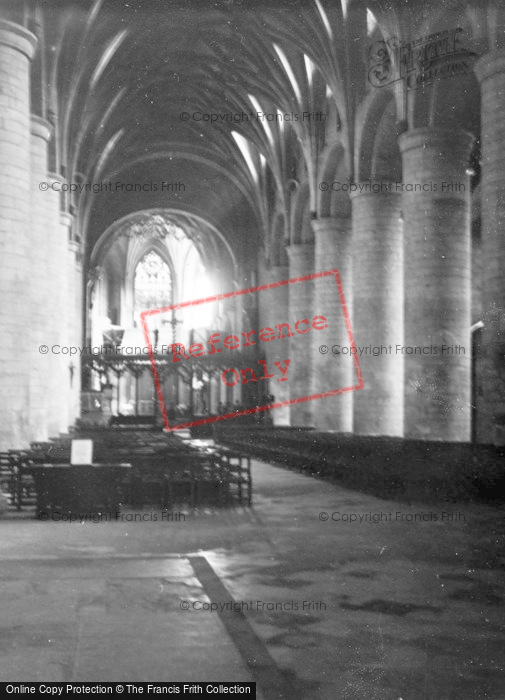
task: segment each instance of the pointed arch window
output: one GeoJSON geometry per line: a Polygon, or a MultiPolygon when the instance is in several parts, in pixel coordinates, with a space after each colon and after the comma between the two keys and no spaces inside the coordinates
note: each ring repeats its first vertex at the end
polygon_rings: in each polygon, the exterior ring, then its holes
{"type": "Polygon", "coordinates": [[[145,255],[139,262],[135,270],[134,285],[134,307],[136,314],[144,310],[157,308],[172,305],[172,288],[173,288],[171,271],[168,265],[156,252],[152,250],[145,255]]]}

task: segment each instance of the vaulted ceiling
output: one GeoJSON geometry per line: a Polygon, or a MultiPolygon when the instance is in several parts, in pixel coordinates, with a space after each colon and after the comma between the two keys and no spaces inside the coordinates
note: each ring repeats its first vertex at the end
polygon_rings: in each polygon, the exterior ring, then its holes
{"type": "Polygon", "coordinates": [[[87,260],[103,231],[138,211],[169,211],[171,219],[190,217],[203,222],[200,240],[217,230],[241,264],[255,257],[259,247],[283,246],[281,241],[305,239],[303,232],[293,232],[293,222],[302,227],[323,209],[318,184],[326,172],[352,178],[401,166],[396,140],[402,120],[412,128],[430,123],[459,124],[477,134],[479,130],[478,88],[474,76],[444,82],[443,89],[407,92],[369,87],[370,47],[383,38],[397,36],[406,41],[439,29],[465,26],[465,47],[485,51],[489,0],[427,0],[418,3],[409,0],[81,0],[7,0],[19,15],[21,7],[30,8],[32,29],[40,38],[32,85],[33,110],[56,125],[50,164],[69,183],[111,183],[114,191],[73,193],[63,204],[74,214],[75,234],[85,242],[87,260]],[[144,186],[142,192],[117,191],[115,183],[144,186]],[[325,120],[303,119],[303,114],[325,113],[325,120]],[[382,160],[378,165],[365,163],[366,157],[382,160]],[[276,121],[279,111],[288,117],[276,121]]]}
{"type": "Polygon", "coordinates": [[[47,116],[59,125],[59,152],[56,158],[69,182],[155,183],[159,187],[139,193],[85,193],[72,199],[90,247],[110,224],[138,209],[168,208],[202,217],[232,240],[246,258],[253,252],[269,225],[272,208],[296,180],[324,139],[325,125],[310,122],[278,123],[256,118],[256,113],[328,111],[329,83],[342,104],[340,120],[347,127],[344,62],[337,60],[343,49],[332,30],[343,18],[335,3],[284,0],[277,4],[241,1],[208,2],[153,0],[97,0],[93,2],[45,3],[42,15],[48,81],[47,116]],[[328,80],[314,66],[322,60],[313,53],[322,51],[328,80]],[[182,184],[177,191],[161,190],[161,182],[182,184]]]}

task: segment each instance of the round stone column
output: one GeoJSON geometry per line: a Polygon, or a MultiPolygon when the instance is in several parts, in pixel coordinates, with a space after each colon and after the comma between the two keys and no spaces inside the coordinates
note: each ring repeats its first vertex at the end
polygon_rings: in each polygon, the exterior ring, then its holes
{"type": "Polygon", "coordinates": [[[63,180],[55,174],[48,174],[47,179],[49,186],[47,193],[47,222],[46,241],[48,261],[47,268],[48,278],[53,281],[47,310],[48,318],[48,344],[51,349],[48,361],[49,376],[48,387],[48,427],[50,438],[68,430],[68,416],[70,373],[69,367],[71,360],[68,349],[71,345],[67,326],[68,310],[67,282],[68,264],[68,240],[60,219],[60,193],[63,180]]]}
{"type": "MultiPolygon", "coordinates": [[[[275,402],[287,401],[290,397],[290,380],[283,382],[278,382],[279,372],[275,368],[275,362],[282,362],[289,357],[289,341],[280,339],[267,342],[261,344],[269,374],[275,375],[263,381],[260,390],[260,400],[263,395],[273,395],[275,402]]],[[[284,322],[289,322],[289,285],[279,285],[258,293],[260,328],[270,328],[275,329],[275,325],[284,322]]],[[[289,278],[289,269],[287,265],[270,266],[262,275],[261,284],[276,284],[289,278]]],[[[290,425],[290,405],[285,405],[271,411],[270,417],[274,425],[290,425]]],[[[266,420],[259,416],[257,421],[266,420]]],[[[287,374],[289,376],[290,367],[287,374]]]]}
{"type": "MultiPolygon", "coordinates": [[[[287,374],[288,381],[279,383],[288,385],[290,399],[298,399],[312,395],[312,380],[314,369],[312,358],[312,342],[307,336],[295,334],[289,341],[289,351],[284,354],[284,345],[282,360],[289,358],[290,362],[287,374]]],[[[278,323],[287,322],[293,327],[297,320],[306,318],[311,319],[313,306],[313,281],[289,284],[289,319],[279,319],[278,323]]],[[[287,249],[289,260],[289,278],[296,278],[312,274],[314,269],[314,244],[310,243],[291,244],[287,249]]],[[[298,403],[290,404],[290,425],[295,426],[314,426],[314,401],[305,401],[298,403]]]]}
{"type": "Polygon", "coordinates": [[[471,263],[470,198],[469,177],[466,173],[473,140],[470,134],[461,130],[445,128],[421,128],[402,134],[399,140],[403,161],[403,188],[402,203],[405,243],[404,251],[405,329],[404,339],[405,405],[405,437],[468,442],[470,435],[471,372],[471,263]]]}
{"type": "Polygon", "coordinates": [[[0,449],[27,447],[31,438],[29,413],[30,397],[30,364],[38,349],[29,336],[33,317],[28,296],[31,274],[31,260],[41,252],[32,247],[29,240],[30,184],[30,64],[36,44],[36,37],[23,27],[12,22],[0,20],[0,280],[0,318],[2,330],[0,334],[0,385],[2,389],[2,400],[0,404],[0,449]]]}
{"type": "MultiPolygon", "coordinates": [[[[352,319],[357,350],[363,378],[363,388],[354,394],[354,432],[363,435],[380,435],[403,436],[403,396],[404,392],[403,355],[396,353],[396,344],[403,346],[403,249],[401,211],[401,194],[387,191],[371,192],[364,191],[353,196],[353,308],[352,319]]],[[[386,186],[390,187],[390,180],[383,180],[386,186]]]]}
{"type": "Polygon", "coordinates": [[[505,196],[504,192],[505,170],[505,126],[503,118],[505,111],[505,48],[485,55],[477,62],[475,70],[481,86],[482,177],[481,182],[482,217],[482,298],[484,327],[482,331],[482,379],[483,395],[478,402],[479,422],[481,428],[480,441],[504,445],[505,441],[505,237],[505,196]]]}
{"type": "Polygon", "coordinates": [[[219,373],[217,372],[212,375],[210,379],[209,390],[209,413],[214,415],[218,413],[218,406],[220,398],[219,379],[219,373]]]}
{"type": "MultiPolygon", "coordinates": [[[[68,313],[67,323],[69,344],[78,348],[82,348],[82,307],[80,303],[82,296],[80,292],[81,279],[77,269],[77,262],[79,254],[79,246],[77,242],[69,238],[71,223],[71,215],[62,212],[60,217],[63,235],[63,240],[67,241],[68,248],[67,263],[67,279],[68,313]]],[[[81,362],[81,355],[78,353],[69,359],[70,391],[69,390],[68,425],[73,425],[79,416],[80,402],[81,362]]]]}
{"type": "MultiPolygon", "coordinates": [[[[85,344],[85,328],[86,318],[85,303],[86,296],[84,288],[85,284],[84,279],[82,260],[82,252],[81,245],[79,242],[75,250],[74,280],[75,298],[75,328],[77,345],[82,348],[85,344]]],[[[76,419],[81,415],[82,370],[82,361],[80,358],[77,364],[79,371],[77,376],[74,374],[76,409],[76,419]]]]}
{"type": "Polygon", "coordinates": [[[47,344],[48,336],[50,293],[51,282],[47,272],[47,227],[46,222],[47,192],[42,189],[47,183],[48,142],[52,131],[51,125],[40,117],[31,115],[31,159],[30,163],[31,179],[30,240],[33,260],[31,265],[30,300],[25,303],[30,310],[30,326],[31,330],[30,345],[30,396],[29,400],[30,434],[31,439],[43,441],[48,439],[47,422],[48,376],[48,363],[50,359],[47,354],[41,354],[40,347],[47,344]]]}
{"type": "MultiPolygon", "coordinates": [[[[313,315],[324,315],[329,325],[328,341],[316,332],[311,332],[313,368],[312,394],[316,394],[357,385],[359,381],[350,358],[335,353],[332,349],[338,350],[337,346],[349,346],[349,340],[345,325],[343,311],[336,282],[329,278],[314,280],[314,296],[313,315]],[[328,354],[321,354],[320,349],[322,343],[330,348],[328,354]]],[[[340,275],[347,308],[350,315],[351,327],[353,326],[351,275],[351,224],[348,218],[327,217],[313,220],[312,225],[315,238],[315,257],[314,272],[318,273],[337,268],[340,275]]],[[[353,390],[333,397],[315,400],[313,404],[315,425],[318,430],[326,431],[353,432],[353,390]]]]}

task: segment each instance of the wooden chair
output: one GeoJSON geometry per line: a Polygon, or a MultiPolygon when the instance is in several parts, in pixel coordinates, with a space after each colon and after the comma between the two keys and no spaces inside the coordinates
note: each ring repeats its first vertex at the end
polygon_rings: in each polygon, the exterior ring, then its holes
{"type": "Polygon", "coordinates": [[[15,477],[15,507],[19,510],[23,507],[28,507],[35,506],[37,498],[36,490],[34,481],[31,475],[26,472],[23,467],[29,462],[30,453],[23,450],[9,450],[9,453],[15,477]]]}
{"type": "Polygon", "coordinates": [[[11,458],[8,452],[0,452],[0,491],[8,497],[9,505],[14,506],[16,505],[16,477],[11,458]]]}
{"type": "Polygon", "coordinates": [[[228,481],[224,476],[220,458],[214,453],[206,450],[195,455],[195,463],[198,464],[197,477],[197,505],[203,505],[222,506],[227,504],[229,498],[228,481]]]}
{"type": "Polygon", "coordinates": [[[157,459],[150,456],[136,462],[131,482],[130,490],[131,496],[131,504],[141,507],[148,505],[162,508],[166,506],[168,498],[167,481],[167,471],[168,467],[166,459],[157,459]]]}
{"type": "Polygon", "coordinates": [[[176,463],[172,465],[166,475],[167,493],[167,500],[170,505],[185,503],[195,508],[199,501],[198,481],[200,476],[200,468],[197,461],[194,457],[183,456],[176,459],[176,463]]]}
{"type": "Polygon", "coordinates": [[[252,486],[251,463],[250,457],[236,450],[224,447],[220,447],[215,451],[221,462],[223,477],[226,481],[228,486],[235,486],[238,499],[241,504],[245,498],[248,506],[252,505],[252,486]]]}

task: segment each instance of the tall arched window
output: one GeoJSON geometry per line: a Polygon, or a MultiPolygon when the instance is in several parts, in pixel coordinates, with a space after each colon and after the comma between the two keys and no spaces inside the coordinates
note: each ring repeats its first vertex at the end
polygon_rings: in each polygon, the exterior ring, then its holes
{"type": "Polygon", "coordinates": [[[136,318],[140,311],[172,305],[172,277],[169,267],[155,251],[150,251],[141,259],[136,268],[134,282],[134,309],[136,318]]]}

